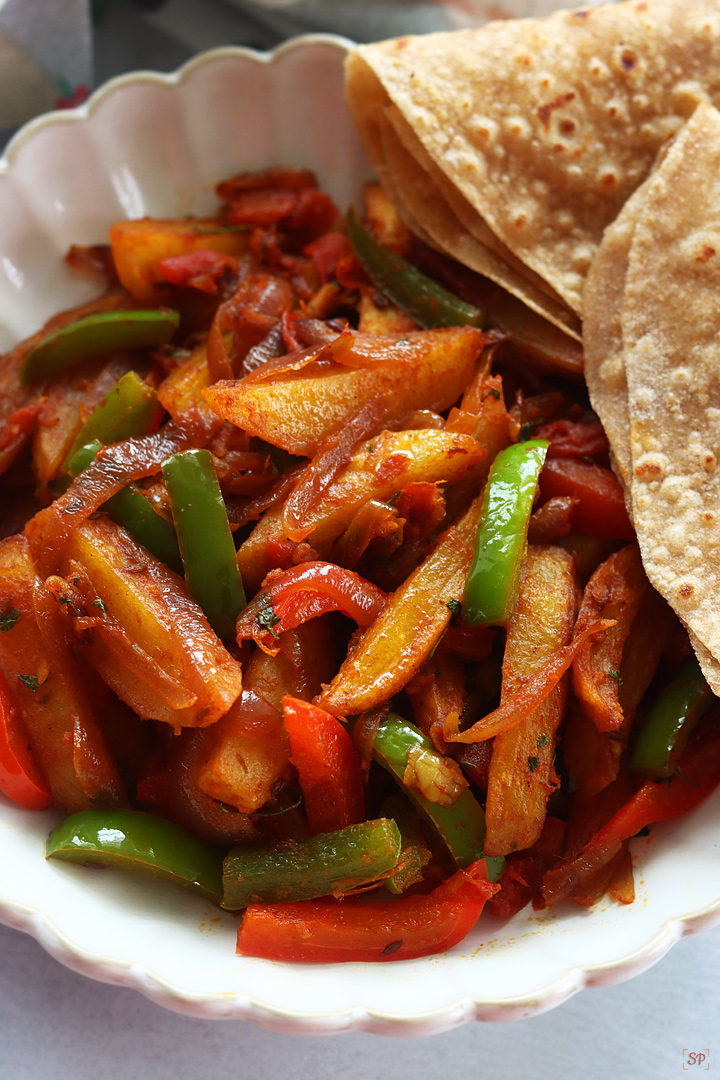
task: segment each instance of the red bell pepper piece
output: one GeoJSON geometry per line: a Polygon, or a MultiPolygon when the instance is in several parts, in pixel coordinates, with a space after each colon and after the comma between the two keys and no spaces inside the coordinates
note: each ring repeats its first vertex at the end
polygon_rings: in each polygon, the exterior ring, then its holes
{"type": "Polygon", "coordinates": [[[159,270],[163,277],[171,284],[179,286],[191,286],[212,295],[216,295],[218,282],[226,271],[234,271],[237,267],[237,262],[229,255],[205,249],[201,249],[176,256],[167,257],[159,263],[159,270]]]}
{"type": "Polygon", "coordinates": [[[334,611],[339,611],[353,619],[362,627],[368,626],[385,606],[388,597],[381,589],[352,571],[327,562],[319,560],[300,564],[285,571],[271,571],[261,591],[239,616],[236,629],[238,643],[251,637],[267,651],[275,653],[278,649],[274,643],[282,632],[293,629],[312,618],[334,611]]]}
{"type": "Polygon", "coordinates": [[[237,953],[270,959],[310,963],[365,962],[408,960],[447,950],[463,939],[475,924],[487,900],[498,891],[499,886],[486,880],[486,863],[482,859],[465,870],[460,870],[429,894],[407,896],[394,901],[366,904],[313,901],[266,905],[255,904],[248,906],[238,933],[237,953]]]}
{"type": "Polygon", "coordinates": [[[451,652],[465,660],[477,662],[485,659],[490,655],[496,635],[496,631],[489,627],[471,627],[460,621],[456,624],[452,624],[446,631],[439,645],[440,650],[451,652]]]}
{"type": "Polygon", "coordinates": [[[635,534],[626,510],[622,487],[612,471],[595,464],[568,457],[562,457],[546,461],[538,480],[543,501],[555,496],[570,496],[580,500],[573,513],[573,526],[578,532],[624,540],[634,540],[635,534]]]}
{"type": "Polygon", "coordinates": [[[37,766],[28,745],[28,741],[14,712],[4,675],[0,671],[0,791],[13,801],[29,810],[43,810],[49,807],[52,801],[48,787],[37,766]]]}
{"type": "Polygon", "coordinates": [[[365,820],[363,783],[353,743],[349,733],[336,718],[319,707],[286,695],[282,700],[284,723],[291,745],[291,760],[297,769],[312,835],[335,831],[365,820]]]}

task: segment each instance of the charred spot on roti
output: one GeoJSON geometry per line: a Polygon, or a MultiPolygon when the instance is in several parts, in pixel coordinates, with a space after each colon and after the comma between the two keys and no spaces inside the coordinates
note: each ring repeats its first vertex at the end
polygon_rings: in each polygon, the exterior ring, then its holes
{"type": "Polygon", "coordinates": [[[666,466],[666,460],[660,456],[651,454],[644,454],[636,463],[634,469],[634,475],[641,481],[646,482],[662,480],[665,474],[666,466]]]}
{"type": "Polygon", "coordinates": [[[633,50],[626,48],[622,50],[620,57],[620,64],[625,72],[632,72],[638,66],[638,60],[637,56],[633,50]]]}
{"type": "Polygon", "coordinates": [[[568,91],[559,95],[551,102],[541,105],[537,110],[537,115],[546,131],[549,130],[553,112],[574,101],[577,95],[575,91],[568,91]]]}
{"type": "Polygon", "coordinates": [[[708,262],[717,255],[715,248],[708,244],[704,244],[700,253],[695,258],[698,263],[704,264],[708,262]]]}

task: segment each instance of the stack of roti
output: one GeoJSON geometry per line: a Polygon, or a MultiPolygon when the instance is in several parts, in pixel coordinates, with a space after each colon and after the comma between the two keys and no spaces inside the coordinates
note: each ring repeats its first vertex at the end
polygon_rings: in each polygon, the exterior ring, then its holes
{"type": "Polygon", "coordinates": [[[714,0],[636,0],[535,19],[493,23],[479,30],[400,39],[357,48],[348,60],[347,98],[373,164],[405,222],[424,241],[495,281],[570,335],[582,336],[590,398],[606,429],[636,528],[647,575],[687,626],[706,678],[720,695],[720,112],[720,3],[714,0]]]}

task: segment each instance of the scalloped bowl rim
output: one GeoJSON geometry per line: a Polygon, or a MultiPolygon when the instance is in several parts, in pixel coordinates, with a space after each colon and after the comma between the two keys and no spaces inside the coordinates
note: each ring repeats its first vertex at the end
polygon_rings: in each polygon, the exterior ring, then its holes
{"type": "MultiPolygon", "coordinates": [[[[470,1020],[514,1020],[554,1008],[582,988],[621,982],[640,973],[658,961],[683,936],[704,931],[720,922],[720,898],[689,912],[665,918],[644,943],[608,961],[573,965],[531,993],[498,997],[465,995],[430,1010],[398,1013],[361,1004],[336,1010],[289,1009],[255,997],[251,992],[198,992],[175,983],[140,961],[130,961],[96,951],[74,940],[62,930],[51,913],[0,894],[0,922],[32,935],[48,953],[72,970],[100,981],[132,988],[159,1004],[178,1012],[207,1019],[242,1018],[269,1029],[294,1034],[316,1034],[358,1030],[401,1036],[436,1033],[470,1020]]],[[[12,138],[0,160],[0,176],[11,171],[18,154],[34,137],[48,128],[77,124],[92,116],[105,100],[126,88],[150,83],[176,87],[188,81],[195,72],[218,59],[241,59],[267,66],[290,52],[319,44],[333,46],[345,54],[355,43],[333,34],[308,34],[292,39],[272,51],[262,52],[239,46],[222,47],[203,52],[172,73],[140,71],[118,76],[100,87],[84,104],[70,110],[47,114],[30,121],[12,138]]],[[[377,965],[378,977],[386,968],[377,965]]]]}

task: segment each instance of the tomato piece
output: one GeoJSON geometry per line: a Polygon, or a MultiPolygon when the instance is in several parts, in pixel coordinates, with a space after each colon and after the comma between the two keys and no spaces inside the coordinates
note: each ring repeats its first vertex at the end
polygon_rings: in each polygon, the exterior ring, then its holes
{"type": "Polygon", "coordinates": [[[310,188],[295,190],[266,188],[238,192],[229,206],[227,216],[230,225],[250,225],[266,227],[281,223],[286,227],[295,229],[306,228],[329,229],[338,217],[337,209],[328,195],[310,188]]]}
{"type": "Polygon", "coordinates": [[[541,473],[539,483],[541,493],[544,500],[557,496],[570,496],[580,500],[573,513],[573,526],[577,531],[593,535],[628,540],[635,540],[635,533],[626,509],[622,487],[612,471],[595,464],[568,457],[561,457],[546,461],[541,473]]]}
{"type": "Polygon", "coordinates": [[[238,933],[237,953],[277,960],[311,963],[398,961],[417,958],[450,949],[464,938],[476,922],[487,900],[498,891],[499,886],[486,880],[486,861],[481,860],[459,871],[428,894],[407,896],[392,901],[366,904],[307,901],[269,905],[253,904],[248,907],[238,933]]]}
{"type": "Polygon", "coordinates": [[[323,283],[331,281],[335,276],[338,263],[341,259],[350,254],[351,248],[349,241],[343,234],[335,232],[328,232],[304,247],[303,251],[312,261],[323,283]]]}
{"type": "Polygon", "coordinates": [[[349,733],[335,717],[318,707],[290,696],[285,696],[282,701],[284,722],[291,746],[291,760],[297,769],[309,824],[313,835],[337,830],[364,821],[364,796],[362,779],[353,743],[349,733]]]}
{"type": "Polygon", "coordinates": [[[0,672],[0,791],[13,801],[29,810],[43,810],[50,806],[52,801],[48,787],[35,762],[19,720],[14,712],[4,675],[0,672]]]}
{"type": "Polygon", "coordinates": [[[237,268],[237,262],[229,255],[207,249],[201,249],[165,258],[159,264],[159,270],[164,279],[173,285],[194,287],[213,295],[217,293],[217,283],[226,271],[231,271],[237,268]]]}
{"type": "Polygon", "coordinates": [[[533,433],[533,438],[544,439],[549,441],[548,458],[567,456],[595,456],[609,453],[609,443],[600,420],[580,422],[565,419],[550,422],[539,427],[533,433]]]}

